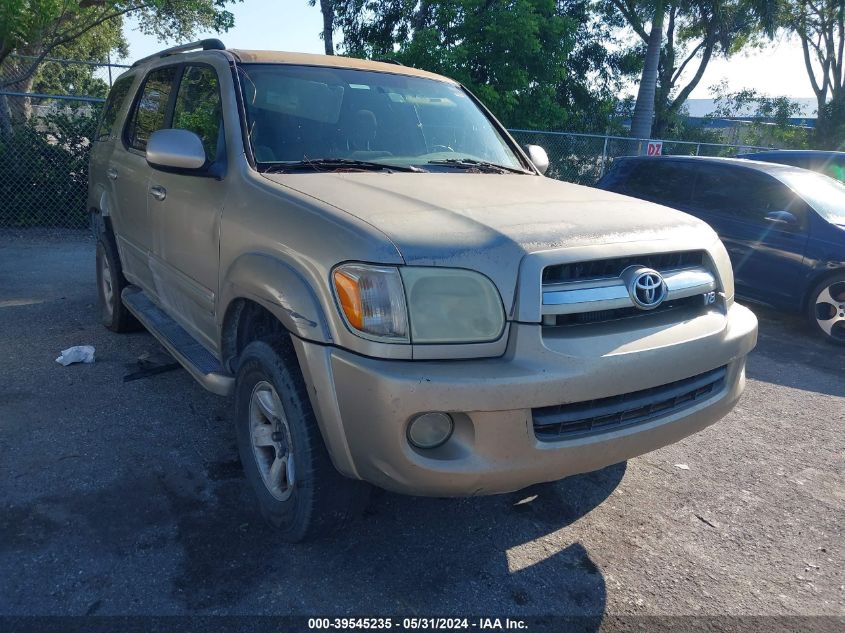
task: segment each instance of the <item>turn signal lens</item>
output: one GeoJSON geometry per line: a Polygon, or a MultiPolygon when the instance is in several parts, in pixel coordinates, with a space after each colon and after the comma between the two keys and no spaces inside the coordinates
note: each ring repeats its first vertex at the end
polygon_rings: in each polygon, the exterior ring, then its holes
{"type": "Polygon", "coordinates": [[[363,308],[361,302],[360,290],[357,281],[341,270],[334,271],[334,280],[335,286],[342,309],[351,326],[359,330],[363,330],[363,308]]]}
{"type": "Polygon", "coordinates": [[[336,294],[342,312],[351,327],[371,338],[395,342],[408,342],[408,332],[404,290],[399,272],[395,267],[346,264],[335,269],[332,276],[336,294]]]}

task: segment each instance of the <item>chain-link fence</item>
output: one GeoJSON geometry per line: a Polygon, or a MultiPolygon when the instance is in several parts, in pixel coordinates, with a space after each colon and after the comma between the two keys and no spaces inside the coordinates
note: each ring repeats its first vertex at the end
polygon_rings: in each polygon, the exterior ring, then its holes
{"type": "MultiPolygon", "coordinates": [[[[67,60],[41,60],[37,74],[24,81],[11,82],[34,59],[17,56],[0,66],[0,209],[0,228],[37,226],[84,228],[88,223],[86,204],[88,169],[88,154],[103,102],[112,81],[126,66],[67,60]]],[[[644,153],[648,140],[603,135],[525,130],[511,130],[519,143],[540,145],[546,149],[550,159],[549,176],[591,186],[602,176],[616,157],[644,153]]],[[[731,156],[752,147],[678,141],[663,141],[662,154],[731,156]]]]}
{"type": "MultiPolygon", "coordinates": [[[[530,130],[511,130],[512,134],[519,143],[539,145],[545,149],[549,157],[550,164],[547,175],[554,178],[587,185],[594,185],[607,170],[617,157],[645,154],[650,140],[615,136],[530,130]]],[[[661,153],[665,155],[717,156],[730,157],[748,151],[767,148],[745,145],[735,145],[685,141],[663,140],[661,153]]]]}
{"type": "Polygon", "coordinates": [[[25,107],[32,112],[24,121],[11,123],[10,129],[0,134],[0,228],[41,226],[75,228],[84,228],[88,223],[86,208],[88,170],[88,154],[101,107],[98,102],[62,100],[2,95],[16,107],[25,107]],[[32,102],[24,106],[17,102],[25,98],[32,102]]]}
{"type": "Polygon", "coordinates": [[[23,227],[38,226],[82,228],[88,225],[86,209],[88,154],[103,102],[113,80],[124,70],[124,65],[74,60],[41,59],[13,54],[0,67],[0,206],[0,227],[23,227]],[[37,64],[36,72],[28,73],[33,64],[37,64]]]}

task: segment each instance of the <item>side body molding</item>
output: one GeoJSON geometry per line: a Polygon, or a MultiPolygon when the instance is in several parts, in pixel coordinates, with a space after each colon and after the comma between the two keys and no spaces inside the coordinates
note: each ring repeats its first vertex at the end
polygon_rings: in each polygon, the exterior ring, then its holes
{"type": "Polygon", "coordinates": [[[277,257],[259,253],[248,253],[237,257],[221,281],[220,298],[217,317],[220,326],[233,299],[244,298],[257,302],[273,313],[290,332],[303,339],[324,343],[332,343],[332,337],[324,311],[314,290],[304,276],[291,264],[277,257]]]}

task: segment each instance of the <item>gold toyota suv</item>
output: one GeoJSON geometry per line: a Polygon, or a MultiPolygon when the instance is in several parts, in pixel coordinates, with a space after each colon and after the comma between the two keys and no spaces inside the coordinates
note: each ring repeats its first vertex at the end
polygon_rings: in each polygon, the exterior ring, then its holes
{"type": "Polygon", "coordinates": [[[339,57],[227,49],[216,39],[170,49],[139,61],[113,84],[92,151],[88,200],[97,233],[97,278],[103,324],[117,333],[141,324],[210,392],[232,396],[241,461],[265,517],[293,542],[338,528],[364,504],[370,485],[413,495],[459,496],[501,493],[605,467],[679,440],[719,420],[733,408],[744,387],[744,361],[757,340],[754,314],[735,303],[731,266],[724,247],[706,223],[659,205],[547,178],[548,158],[539,146],[521,147],[470,92],[451,79],[400,65],[339,57]]]}

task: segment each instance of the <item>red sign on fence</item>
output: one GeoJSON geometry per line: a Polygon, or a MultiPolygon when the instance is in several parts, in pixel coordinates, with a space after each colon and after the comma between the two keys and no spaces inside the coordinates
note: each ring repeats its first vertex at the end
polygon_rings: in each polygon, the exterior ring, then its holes
{"type": "Polygon", "coordinates": [[[662,153],[662,141],[649,141],[647,145],[647,156],[660,156],[662,153]]]}

